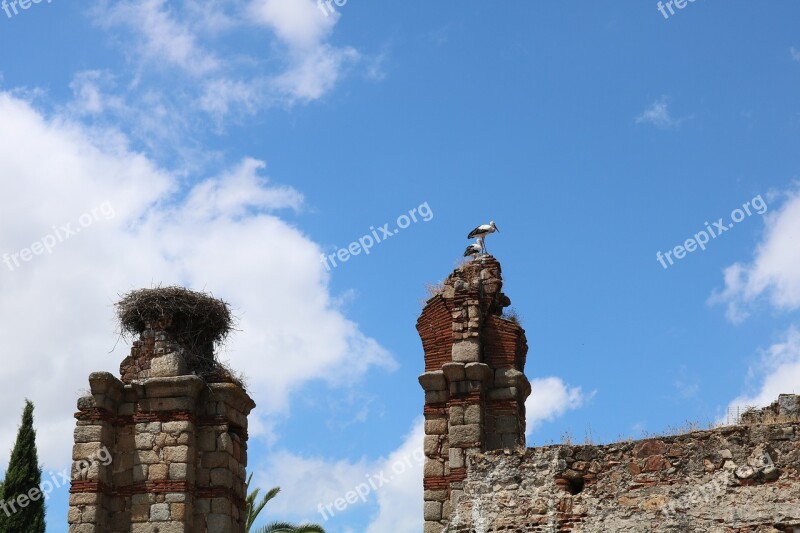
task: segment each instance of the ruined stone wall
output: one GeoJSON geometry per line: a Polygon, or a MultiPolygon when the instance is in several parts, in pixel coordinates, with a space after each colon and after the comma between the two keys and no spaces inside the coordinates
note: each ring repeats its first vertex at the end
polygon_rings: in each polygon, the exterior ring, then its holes
{"type": "Polygon", "coordinates": [[[465,461],[469,452],[525,445],[524,402],[530,392],[530,385],[523,373],[527,351],[524,330],[514,321],[502,316],[503,309],[511,302],[501,291],[502,285],[500,264],[492,256],[482,256],[454,271],[444,283],[441,292],[428,301],[416,325],[425,351],[425,373],[418,379],[425,392],[424,489],[424,533],[440,532],[450,516],[453,503],[461,494],[466,476],[465,461]]]}
{"type": "Polygon", "coordinates": [[[482,453],[475,451],[467,457],[467,475],[462,496],[455,502],[446,533],[531,532],[706,532],[710,533],[781,532],[800,533],[800,419],[797,415],[800,396],[781,395],[782,410],[768,408],[755,414],[753,424],[732,426],[675,436],[597,446],[585,445],[577,446],[563,445],[482,453]],[[781,421],[760,422],[769,413],[780,416],[781,421]]]}
{"type": "Polygon", "coordinates": [[[418,378],[425,393],[424,533],[505,533],[606,532],[800,533],[800,396],[785,394],[765,409],[745,411],[739,425],[675,436],[597,446],[564,445],[525,449],[525,400],[532,390],[524,373],[527,351],[525,333],[517,322],[501,314],[510,301],[502,292],[501,266],[492,256],[480,256],[454,271],[442,284],[441,292],[428,300],[417,324],[425,355],[425,372],[418,378]]]}
{"type": "Polygon", "coordinates": [[[247,462],[247,416],[255,404],[238,383],[211,382],[191,372],[186,351],[167,331],[150,326],[144,331],[121,366],[122,381],[109,373],[92,373],[89,379],[92,394],[79,398],[73,458],[76,462],[87,460],[105,449],[112,460],[107,466],[93,461],[90,467],[73,471],[68,519],[71,533],[243,533],[245,529],[245,469],[247,462]]]}

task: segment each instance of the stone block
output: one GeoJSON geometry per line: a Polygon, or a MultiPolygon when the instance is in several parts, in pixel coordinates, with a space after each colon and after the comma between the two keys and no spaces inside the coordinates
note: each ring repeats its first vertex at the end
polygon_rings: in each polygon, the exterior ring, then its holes
{"type": "Polygon", "coordinates": [[[432,521],[425,521],[423,528],[423,533],[442,533],[445,529],[443,525],[438,522],[432,521]]]}
{"type": "Polygon", "coordinates": [[[72,524],[69,529],[69,533],[98,533],[99,530],[97,528],[94,524],[72,524]]]}
{"type": "Polygon", "coordinates": [[[637,444],[634,448],[634,455],[639,458],[645,458],[654,455],[662,455],[668,450],[664,442],[660,440],[648,440],[637,444]]]}
{"type": "Polygon", "coordinates": [[[424,467],[424,477],[436,477],[444,475],[444,465],[441,461],[433,459],[426,459],[424,467]]]}
{"type": "Polygon", "coordinates": [[[155,440],[155,436],[150,433],[140,433],[135,436],[135,445],[136,449],[141,450],[152,450],[154,446],[155,440]]]}
{"type": "Polygon", "coordinates": [[[83,396],[77,399],[77,407],[79,411],[83,411],[92,409],[98,406],[93,396],[83,396]]]}
{"type": "Polygon", "coordinates": [[[442,502],[447,499],[447,490],[424,490],[424,501],[437,501],[442,502]]]}
{"type": "Polygon", "coordinates": [[[424,454],[430,457],[440,453],[440,436],[434,435],[429,435],[424,437],[424,454]]]}
{"type": "Polygon", "coordinates": [[[211,500],[211,512],[221,514],[229,514],[231,510],[231,502],[225,498],[218,497],[211,500]]]}
{"type": "Polygon", "coordinates": [[[191,431],[192,427],[191,422],[187,421],[170,421],[162,424],[162,431],[169,433],[178,433],[182,432],[191,431]]]}
{"type": "Polygon", "coordinates": [[[74,506],[95,505],[99,503],[100,499],[100,495],[96,493],[74,493],[69,495],[69,505],[74,506]]]}
{"type": "Polygon", "coordinates": [[[150,506],[150,521],[166,521],[170,520],[170,511],[169,504],[165,503],[157,503],[150,506]]]}
{"type": "Polygon", "coordinates": [[[178,480],[186,480],[187,478],[188,465],[185,463],[171,463],[168,468],[169,479],[178,480]]]}
{"type": "Polygon", "coordinates": [[[500,388],[494,389],[489,392],[489,398],[495,400],[508,400],[517,399],[517,394],[518,392],[516,387],[508,387],[506,388],[500,388]]]}
{"type": "Polygon", "coordinates": [[[203,457],[203,468],[219,468],[228,466],[228,462],[231,456],[228,452],[211,452],[209,453],[204,453],[202,457],[203,457]]]}
{"type": "Polygon", "coordinates": [[[443,435],[447,434],[448,430],[448,423],[446,419],[442,418],[435,419],[425,419],[425,431],[426,435],[443,435]]]}
{"type": "Polygon", "coordinates": [[[444,364],[442,368],[444,375],[449,382],[456,381],[466,380],[465,364],[458,362],[450,362],[444,364]]]}
{"type": "Polygon", "coordinates": [[[89,425],[85,426],[77,426],[74,431],[74,442],[80,443],[103,442],[103,435],[102,426],[96,425],[89,425]]]}
{"type": "MultiPolygon", "coordinates": [[[[159,522],[157,527],[158,529],[158,533],[188,533],[190,530],[183,524],[179,522],[159,522]]],[[[131,533],[154,533],[155,529],[152,524],[144,523],[140,524],[132,524],[131,533]]]]}
{"type": "Polygon", "coordinates": [[[519,378],[524,374],[518,370],[511,368],[500,368],[495,371],[494,382],[495,387],[517,387],[519,378]]]}
{"type": "Polygon", "coordinates": [[[211,485],[215,487],[219,487],[232,488],[233,484],[233,473],[226,468],[219,468],[215,469],[212,469],[210,475],[211,485]]]}
{"type": "Polygon", "coordinates": [[[442,519],[442,503],[433,501],[429,501],[424,503],[424,519],[427,521],[437,521],[442,519]]]}
{"type": "Polygon", "coordinates": [[[487,364],[478,362],[470,363],[465,365],[465,369],[466,379],[470,380],[481,381],[488,384],[492,383],[494,374],[491,368],[487,364]]]}
{"type": "Polygon", "coordinates": [[[188,368],[183,357],[177,353],[172,352],[152,359],[150,363],[150,377],[171,377],[183,375],[188,373],[188,368]]]}
{"type": "Polygon", "coordinates": [[[149,450],[138,450],[133,454],[134,464],[154,464],[162,462],[159,456],[155,451],[149,450]]]}
{"type": "Polygon", "coordinates": [[[454,426],[450,428],[449,439],[450,447],[470,447],[475,445],[481,441],[481,427],[476,424],[468,424],[470,425],[454,426]]]}
{"type": "Polygon", "coordinates": [[[171,503],[169,505],[170,511],[170,515],[173,520],[184,520],[186,512],[186,507],[184,503],[171,503]]]}
{"type": "Polygon", "coordinates": [[[197,444],[200,451],[209,452],[216,450],[216,436],[213,428],[202,428],[199,433],[197,441],[197,444]]]}
{"type": "Polygon", "coordinates": [[[450,396],[448,391],[445,390],[441,391],[431,391],[425,392],[425,404],[437,404],[444,403],[448,401],[450,396]]]}
{"type": "Polygon", "coordinates": [[[464,412],[464,424],[482,424],[482,413],[480,405],[466,405],[464,412]]]}
{"type": "Polygon", "coordinates": [[[231,434],[227,432],[224,432],[217,436],[217,450],[232,453],[233,449],[233,444],[231,434]]]}
{"type": "Polygon", "coordinates": [[[166,464],[153,464],[148,467],[147,479],[151,481],[158,480],[164,480],[168,478],[169,468],[166,464]]]}
{"type": "Polygon", "coordinates": [[[461,468],[465,466],[464,458],[465,456],[464,450],[460,448],[449,448],[449,464],[450,468],[461,468]]]}
{"type": "Polygon", "coordinates": [[[442,370],[438,371],[426,372],[420,375],[418,379],[421,386],[426,392],[439,391],[443,391],[447,389],[447,382],[444,374],[442,370]]]}
{"type": "Polygon", "coordinates": [[[477,339],[471,338],[454,343],[452,347],[452,360],[455,362],[469,363],[476,362],[480,362],[481,358],[481,347],[480,343],[477,339]]]}
{"type": "Polygon", "coordinates": [[[191,458],[190,457],[190,451],[188,446],[173,446],[169,447],[164,447],[164,457],[166,461],[173,462],[189,462],[191,458]]]}
{"type": "Polygon", "coordinates": [[[68,523],[72,524],[81,522],[81,512],[79,508],[75,507],[70,507],[68,511],[67,519],[68,523]]]}
{"type": "Polygon", "coordinates": [[[104,446],[99,442],[92,442],[90,443],[78,443],[74,444],[72,457],[73,461],[87,460],[91,458],[99,457],[100,451],[104,446]]]}

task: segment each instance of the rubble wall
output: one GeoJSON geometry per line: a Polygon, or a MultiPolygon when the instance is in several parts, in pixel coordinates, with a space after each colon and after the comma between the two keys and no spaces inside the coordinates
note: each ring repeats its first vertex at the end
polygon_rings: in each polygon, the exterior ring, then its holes
{"type": "MultiPolygon", "coordinates": [[[[674,436],[596,446],[588,445],[560,445],[535,448],[471,453],[467,459],[467,472],[463,493],[454,505],[449,524],[444,530],[449,533],[530,532],[707,532],[711,533],[776,532],[800,533],[800,421],[791,411],[791,405],[800,406],[800,396],[781,395],[782,404],[790,407],[782,416],[768,416],[769,423],[762,423],[763,416],[753,413],[754,424],[738,425],[674,436]]],[[[761,415],[778,414],[767,408],[761,415]]]]}

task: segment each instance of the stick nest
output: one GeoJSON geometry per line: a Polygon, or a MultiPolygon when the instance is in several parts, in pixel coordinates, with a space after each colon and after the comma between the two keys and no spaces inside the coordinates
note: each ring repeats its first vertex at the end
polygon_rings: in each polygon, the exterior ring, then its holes
{"type": "Polygon", "coordinates": [[[124,295],[116,305],[117,315],[122,332],[132,335],[139,335],[149,327],[161,327],[174,335],[183,344],[188,347],[209,347],[223,343],[233,327],[233,320],[229,304],[208,294],[176,286],[134,290],[124,295]]]}

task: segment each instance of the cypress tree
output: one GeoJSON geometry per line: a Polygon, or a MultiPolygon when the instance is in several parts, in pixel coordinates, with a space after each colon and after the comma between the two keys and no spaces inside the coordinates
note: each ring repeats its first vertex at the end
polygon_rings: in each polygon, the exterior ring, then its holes
{"type": "Polygon", "coordinates": [[[45,510],[43,496],[40,491],[41,474],[35,440],[36,433],[33,424],[33,404],[27,399],[21,423],[13,450],[4,482],[2,493],[2,520],[0,524],[0,531],[7,533],[45,533],[45,510]],[[20,505],[20,501],[26,503],[25,507],[20,505]],[[24,494],[24,499],[19,498],[24,494]]]}

